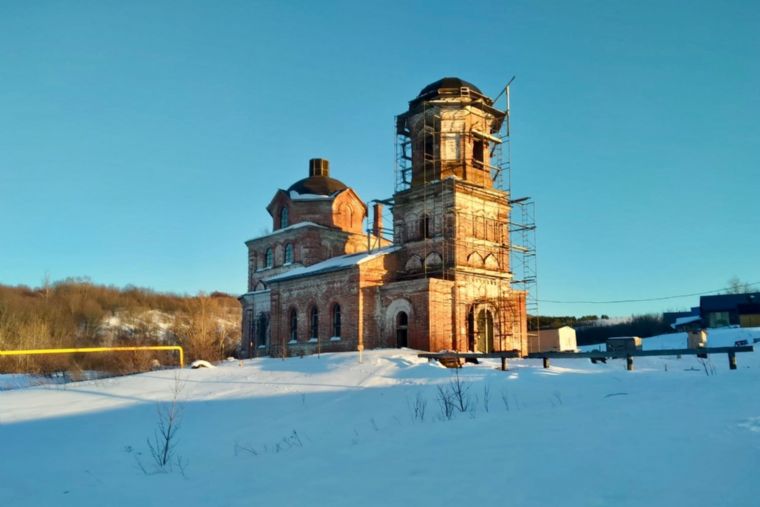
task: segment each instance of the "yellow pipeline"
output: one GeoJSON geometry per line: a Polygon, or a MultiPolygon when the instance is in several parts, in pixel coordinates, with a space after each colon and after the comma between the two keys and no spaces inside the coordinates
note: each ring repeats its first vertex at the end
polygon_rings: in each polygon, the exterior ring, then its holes
{"type": "Polygon", "coordinates": [[[182,347],[178,346],[134,346],[132,347],[103,347],[81,348],[42,349],[12,350],[0,351],[0,356],[34,355],[45,354],[84,353],[119,351],[170,350],[177,350],[179,353],[180,368],[184,368],[184,352],[182,347]]]}

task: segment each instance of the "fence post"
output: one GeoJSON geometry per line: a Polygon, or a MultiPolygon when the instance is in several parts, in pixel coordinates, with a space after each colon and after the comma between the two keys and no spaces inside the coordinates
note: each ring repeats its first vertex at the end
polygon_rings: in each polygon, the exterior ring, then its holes
{"type": "Polygon", "coordinates": [[[733,370],[737,369],[736,355],[735,352],[728,352],[729,367],[732,371],[733,370]]]}

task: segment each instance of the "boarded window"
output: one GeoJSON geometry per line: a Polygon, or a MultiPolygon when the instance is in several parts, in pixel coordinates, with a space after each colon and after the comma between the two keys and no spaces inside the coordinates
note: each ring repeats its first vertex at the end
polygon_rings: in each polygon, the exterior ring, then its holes
{"type": "Polygon", "coordinates": [[[455,161],[460,160],[461,156],[461,148],[460,150],[461,143],[459,134],[445,134],[443,137],[442,159],[446,160],[455,161]]]}

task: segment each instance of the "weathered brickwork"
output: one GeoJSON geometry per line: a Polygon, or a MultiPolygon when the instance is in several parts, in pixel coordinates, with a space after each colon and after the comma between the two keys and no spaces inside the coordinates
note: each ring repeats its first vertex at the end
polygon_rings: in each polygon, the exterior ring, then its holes
{"type": "Polygon", "coordinates": [[[367,207],[351,188],[330,177],[326,160],[312,159],[308,178],[276,192],[267,209],[273,220],[273,233],[246,242],[249,262],[248,293],[240,297],[243,308],[243,353],[249,356],[267,354],[278,356],[405,346],[423,350],[519,350],[527,353],[527,331],[524,293],[511,289],[509,230],[510,207],[508,194],[492,185],[489,147],[504,115],[492,107],[492,102],[471,85],[455,78],[446,78],[425,88],[397,120],[398,133],[409,137],[412,165],[409,187],[396,193],[393,199],[393,243],[380,238],[381,223],[368,224],[367,207]]]}

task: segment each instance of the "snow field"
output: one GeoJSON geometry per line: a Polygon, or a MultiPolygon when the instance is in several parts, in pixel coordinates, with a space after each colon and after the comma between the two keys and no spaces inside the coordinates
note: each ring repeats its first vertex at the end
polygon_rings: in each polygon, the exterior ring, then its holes
{"type": "MultiPolygon", "coordinates": [[[[354,352],[283,360],[269,358],[222,364],[213,369],[171,370],[117,378],[0,392],[0,441],[4,453],[0,465],[0,506],[163,506],[173,504],[191,506],[306,505],[353,506],[488,504],[585,506],[620,505],[755,506],[760,487],[756,481],[760,459],[760,353],[738,354],[738,370],[729,371],[725,354],[711,356],[710,376],[696,357],[636,358],[636,370],[628,373],[622,360],[593,365],[587,360],[553,360],[551,369],[542,369],[540,360],[510,360],[508,373],[499,371],[499,360],[488,360],[458,370],[475,409],[445,419],[436,400],[438,386],[448,386],[456,372],[418,358],[412,350],[377,350],[364,352],[362,363],[354,352]],[[165,406],[173,396],[179,377],[181,420],[176,451],[186,464],[184,472],[145,474],[137,464],[153,470],[146,440],[154,434],[159,403],[165,406]],[[413,415],[417,399],[426,402],[424,421],[413,415]]],[[[713,332],[726,340],[760,338],[760,329],[713,332]]],[[[651,341],[670,346],[677,334],[651,341]]]]}

